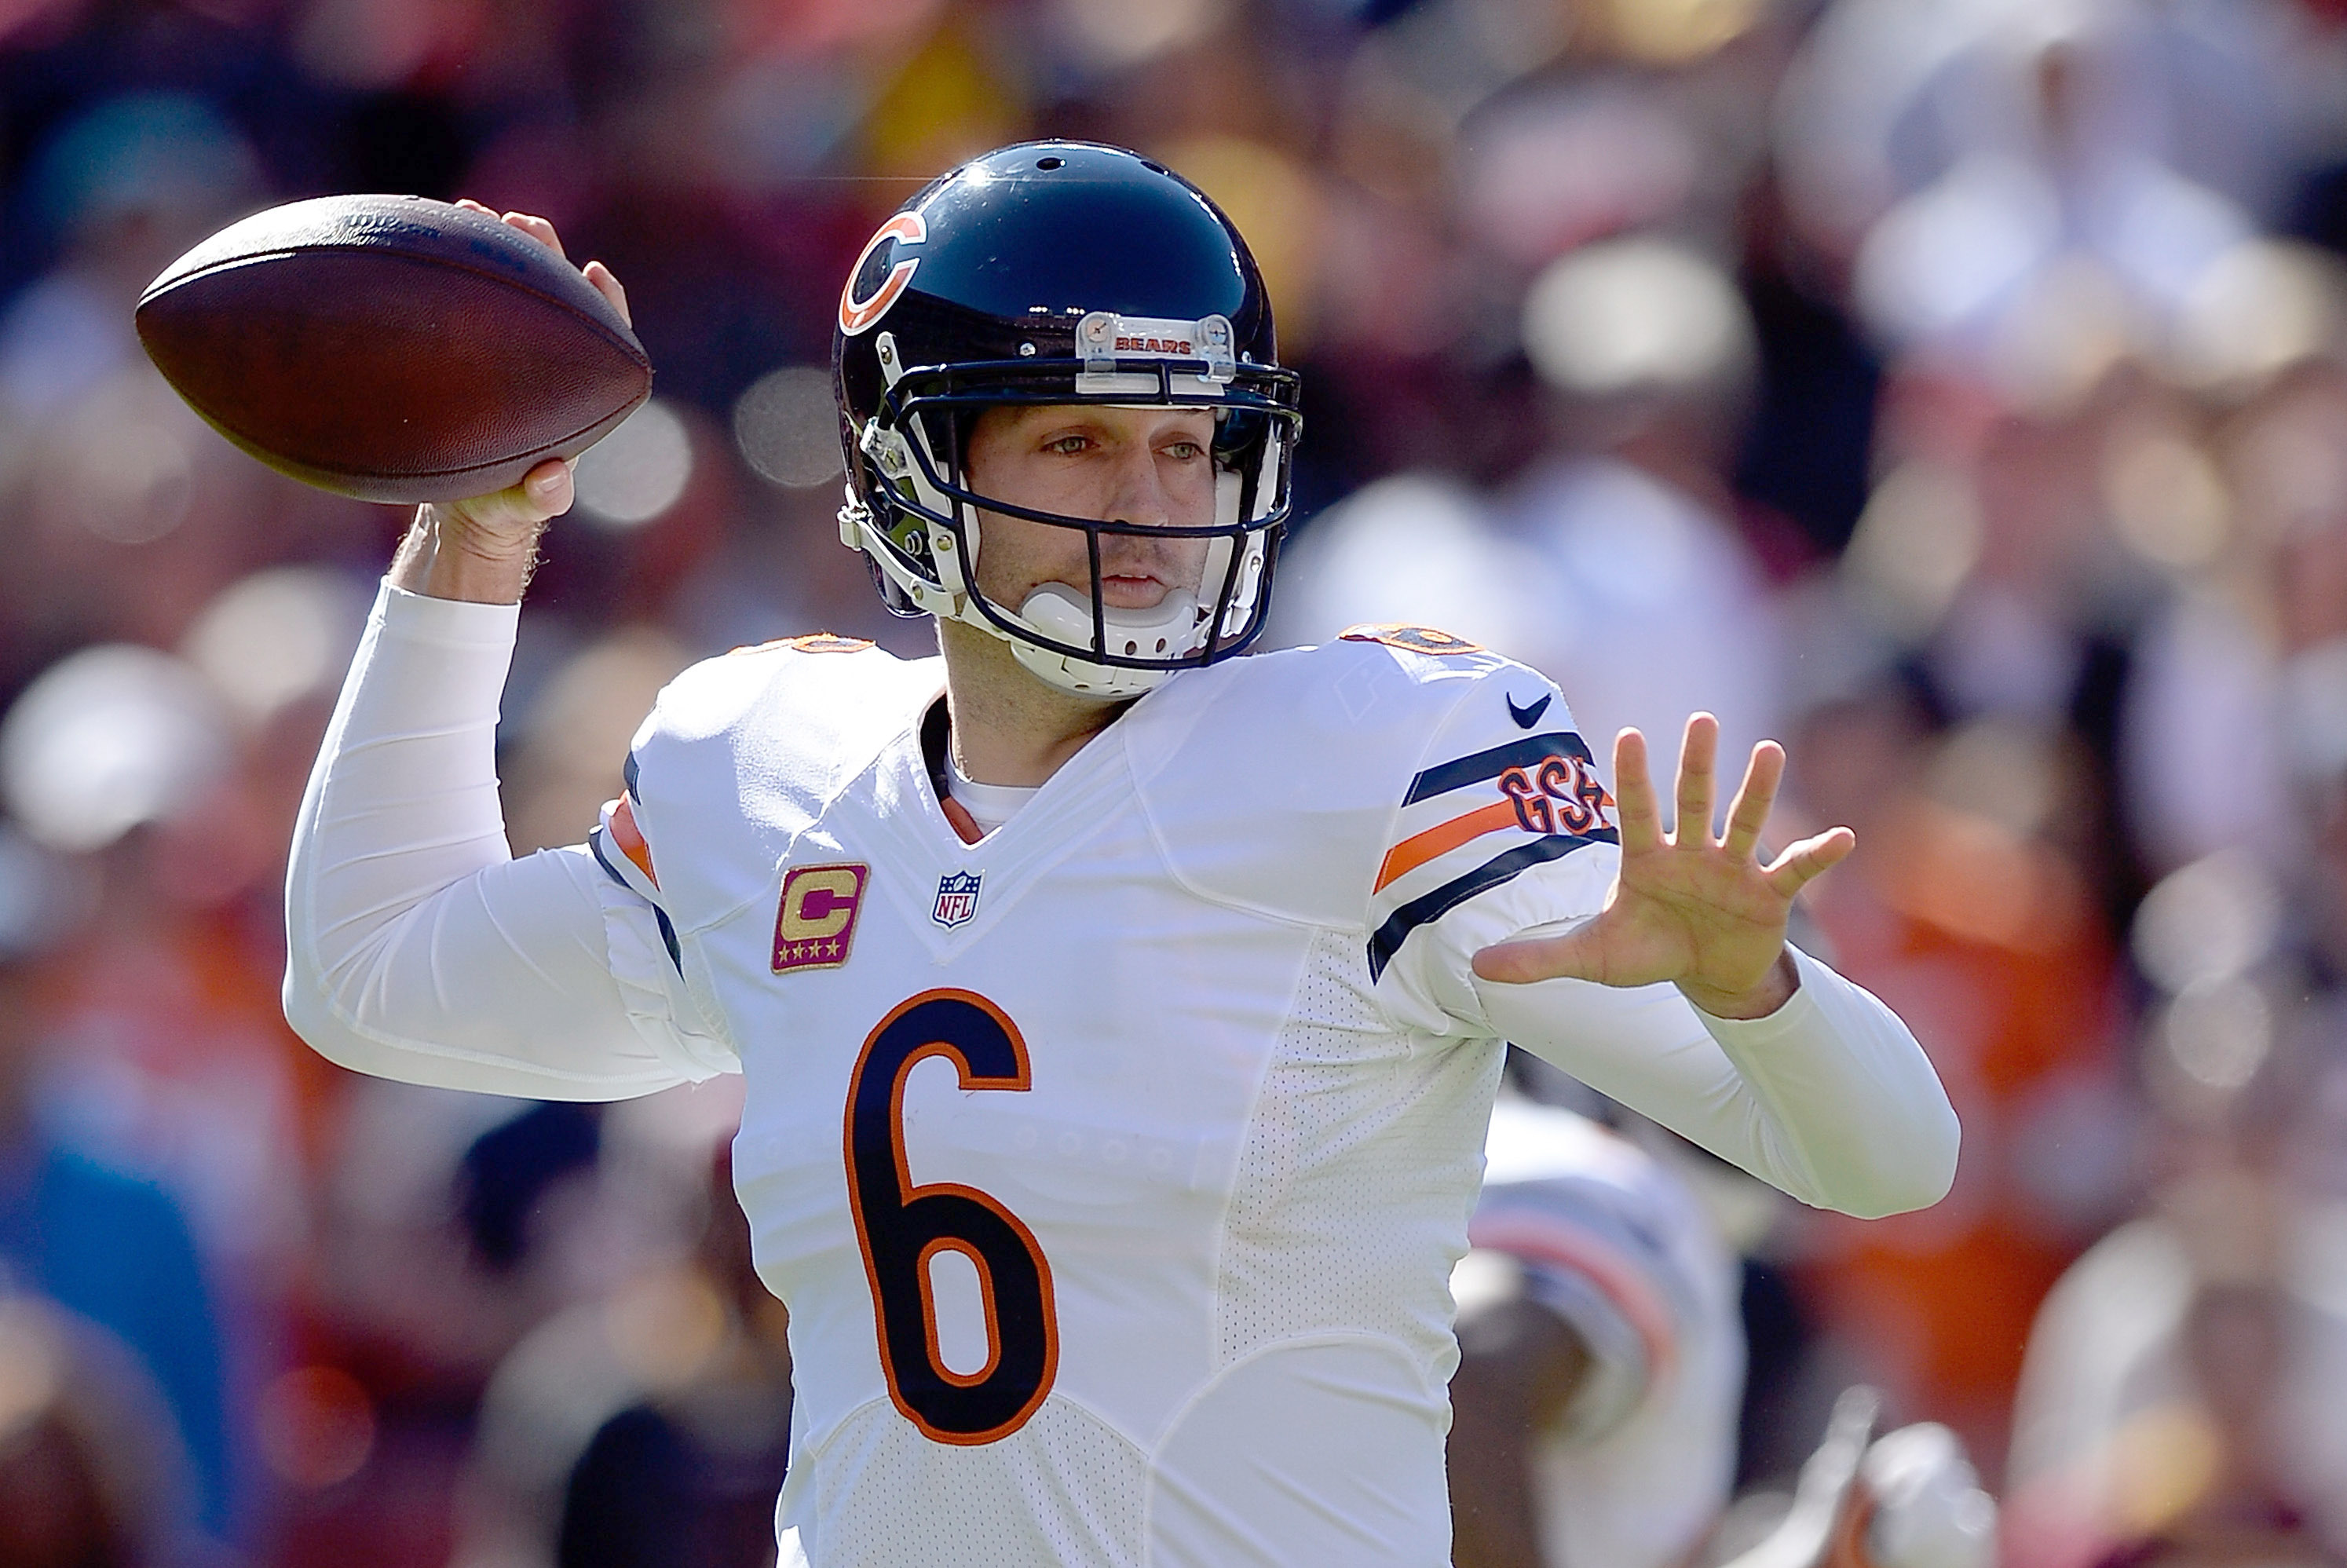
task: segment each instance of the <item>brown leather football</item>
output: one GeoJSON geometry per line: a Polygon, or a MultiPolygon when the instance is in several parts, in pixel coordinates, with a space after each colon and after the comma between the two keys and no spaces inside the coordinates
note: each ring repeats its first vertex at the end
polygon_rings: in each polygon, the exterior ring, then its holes
{"type": "Polygon", "coordinates": [[[652,371],[642,346],[617,312],[569,262],[522,233],[479,213],[424,198],[357,194],[293,202],[242,219],[198,245],[155,279],[136,307],[137,333],[167,382],[205,419],[246,452],[294,478],[364,500],[405,503],[456,499],[507,488],[546,457],[573,457],[608,433],[649,396],[652,371]]]}

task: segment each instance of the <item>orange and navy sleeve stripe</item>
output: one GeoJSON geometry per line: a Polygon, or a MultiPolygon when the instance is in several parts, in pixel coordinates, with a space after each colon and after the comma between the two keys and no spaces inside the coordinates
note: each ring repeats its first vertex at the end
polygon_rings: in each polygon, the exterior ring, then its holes
{"type": "Polygon", "coordinates": [[[627,758],[623,771],[624,790],[620,797],[605,805],[600,825],[589,834],[588,845],[600,866],[611,879],[651,903],[663,941],[672,963],[682,971],[680,946],[671,918],[662,906],[660,881],[650,844],[638,821],[639,767],[633,753],[627,758]]]}
{"type": "Polygon", "coordinates": [[[1517,738],[1432,765],[1413,777],[1402,803],[1395,838],[1378,868],[1372,894],[1368,964],[1374,981],[1412,933],[1479,894],[1503,884],[1532,866],[1561,858],[1592,844],[1618,844],[1618,833],[1604,815],[1614,804],[1596,777],[1589,748],[1576,733],[1555,731],[1517,738]]]}

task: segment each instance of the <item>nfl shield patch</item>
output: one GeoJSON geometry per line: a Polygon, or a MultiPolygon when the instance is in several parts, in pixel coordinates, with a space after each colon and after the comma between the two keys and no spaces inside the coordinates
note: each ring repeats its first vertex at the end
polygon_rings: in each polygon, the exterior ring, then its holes
{"type": "Polygon", "coordinates": [[[969,920],[975,915],[979,899],[982,873],[954,873],[941,878],[932,917],[935,922],[945,927],[955,927],[969,920]]]}

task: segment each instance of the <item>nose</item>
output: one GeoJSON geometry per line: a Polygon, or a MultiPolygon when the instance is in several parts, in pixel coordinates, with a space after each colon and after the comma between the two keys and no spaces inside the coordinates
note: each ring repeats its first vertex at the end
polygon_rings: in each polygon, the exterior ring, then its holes
{"type": "Polygon", "coordinates": [[[1110,519],[1154,528],[1169,526],[1173,520],[1173,507],[1158,469],[1155,453],[1146,442],[1128,442],[1118,451],[1112,475],[1108,507],[1102,516],[1110,519]]]}

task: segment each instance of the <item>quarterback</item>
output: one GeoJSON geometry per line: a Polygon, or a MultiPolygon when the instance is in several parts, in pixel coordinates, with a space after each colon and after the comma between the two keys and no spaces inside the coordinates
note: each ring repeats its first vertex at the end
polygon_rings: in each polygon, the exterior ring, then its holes
{"type": "Polygon", "coordinates": [[[893,609],[936,618],[940,658],[911,661],[828,635],[794,636],[695,666],[663,692],[625,759],[625,789],[583,846],[511,859],[498,816],[493,730],[536,536],[570,497],[559,463],[500,495],[422,510],[385,582],[305,795],[289,880],[288,1016],[318,1050],[354,1069],[432,1084],[542,1097],[616,1098],[738,1071],[747,1086],[733,1167],[763,1279],[789,1307],[796,1396],[779,1560],[798,1564],[1443,1564],[1450,1550],[1442,1450],[1455,1349],[1447,1279],[1467,1240],[1504,1040],[1512,1040],[1810,1203],[1874,1215],[1933,1203],[1952,1179],[1957,1124],[1928,1061],[1894,1015],[1784,940],[1792,894],[1850,847],[1844,829],[1757,859],[1782,754],[1761,748],[1715,838],[1711,721],[1689,723],[1667,836],[1635,733],[1616,745],[1617,810],[1555,687],[1504,658],[1427,629],[1366,628],[1327,645],[1235,659],[1263,624],[1298,426],[1297,394],[1246,245],[1212,202],[1163,166],[1119,149],[1056,141],[1003,149],[942,176],[873,236],[840,295],[834,354],[851,484],[840,521],[893,609]]]}

